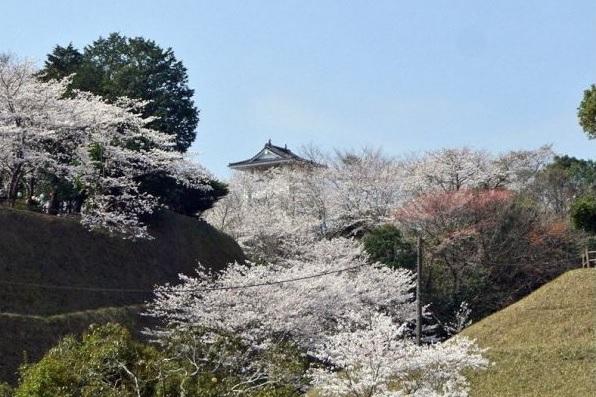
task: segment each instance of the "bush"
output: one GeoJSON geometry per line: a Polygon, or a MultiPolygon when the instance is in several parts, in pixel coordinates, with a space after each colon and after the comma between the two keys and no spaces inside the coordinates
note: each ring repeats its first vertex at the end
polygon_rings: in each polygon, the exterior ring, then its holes
{"type": "Polygon", "coordinates": [[[212,207],[217,201],[228,193],[227,185],[217,180],[210,180],[206,182],[209,189],[187,187],[179,183],[173,178],[169,176],[158,174],[152,174],[144,177],[141,182],[141,190],[158,197],[161,203],[171,210],[178,213],[189,216],[195,216],[212,207]]]}
{"type": "Polygon", "coordinates": [[[15,393],[15,397],[86,396],[108,397],[159,396],[173,395],[175,390],[172,383],[165,382],[159,375],[167,364],[160,360],[160,354],[153,348],[134,341],[127,329],[115,324],[109,324],[102,326],[91,326],[86,334],[79,340],[72,336],[66,337],[53,348],[36,364],[23,366],[21,370],[21,382],[15,393]]]}
{"type": "Polygon", "coordinates": [[[366,251],[370,256],[372,260],[382,263],[392,268],[402,267],[413,270],[416,264],[416,253],[412,244],[405,239],[401,231],[396,227],[392,225],[382,225],[372,230],[365,235],[362,240],[366,251]]]}
{"type": "Polygon", "coordinates": [[[570,215],[571,213],[571,218],[575,227],[586,232],[596,234],[596,197],[592,196],[584,196],[575,200],[571,208],[570,215]]]}
{"type": "Polygon", "coordinates": [[[0,397],[12,397],[13,395],[13,390],[8,384],[0,382],[0,397]]]}
{"type": "MultiPolygon", "coordinates": [[[[184,395],[188,397],[218,397],[232,394],[238,385],[248,383],[240,367],[234,366],[234,361],[224,364],[220,357],[212,357],[213,351],[202,349],[200,342],[193,344],[193,351],[185,350],[180,339],[173,340],[174,344],[159,350],[153,346],[136,341],[124,327],[112,323],[100,326],[91,326],[81,339],[70,336],[63,339],[37,363],[21,367],[20,383],[15,391],[14,397],[160,397],[184,395]],[[195,363],[191,360],[199,357],[195,363]]],[[[258,385],[251,383],[243,397],[296,397],[300,395],[296,387],[296,380],[301,378],[306,370],[305,360],[296,349],[290,346],[279,346],[263,352],[262,357],[250,357],[250,360],[263,360],[264,367],[282,382],[271,383],[264,381],[258,385]]],[[[222,347],[231,351],[243,348],[234,338],[228,338],[222,347]]],[[[0,386],[0,397],[11,397],[11,388],[0,386]]],[[[190,333],[180,336],[197,342],[190,333]]]]}

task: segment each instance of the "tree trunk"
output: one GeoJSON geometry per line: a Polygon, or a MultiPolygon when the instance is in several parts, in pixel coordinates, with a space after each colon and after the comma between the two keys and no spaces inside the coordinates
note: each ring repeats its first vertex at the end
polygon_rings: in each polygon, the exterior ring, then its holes
{"type": "Polygon", "coordinates": [[[54,186],[51,192],[50,191],[48,210],[48,214],[55,215],[57,215],[59,211],[59,205],[58,196],[56,191],[56,187],[54,186]]]}
{"type": "Polygon", "coordinates": [[[31,176],[31,177],[28,182],[27,189],[27,205],[32,206],[35,204],[32,199],[33,195],[34,195],[36,182],[35,177],[31,176]]]}
{"type": "Polygon", "coordinates": [[[18,165],[12,175],[10,181],[9,186],[8,197],[7,197],[11,207],[15,207],[17,197],[19,184],[21,176],[21,169],[22,169],[21,165],[18,165]]]}

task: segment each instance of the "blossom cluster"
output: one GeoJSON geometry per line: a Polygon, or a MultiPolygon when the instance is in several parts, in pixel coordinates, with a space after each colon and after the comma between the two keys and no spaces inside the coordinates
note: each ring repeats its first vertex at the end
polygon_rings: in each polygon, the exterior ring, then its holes
{"type": "MultiPolygon", "coordinates": [[[[486,361],[472,343],[463,339],[444,344],[417,347],[408,336],[407,325],[414,317],[413,287],[414,277],[408,270],[390,269],[379,264],[371,264],[360,245],[352,239],[336,238],[317,242],[297,255],[274,264],[233,264],[218,275],[201,268],[195,277],[182,276],[180,285],[166,285],[156,289],[156,298],[149,306],[147,314],[165,322],[165,326],[149,332],[153,337],[165,344],[177,335],[199,331],[200,344],[217,348],[222,344],[222,335],[233,335],[255,353],[291,342],[318,364],[312,366],[309,372],[312,387],[324,396],[467,396],[467,380],[462,374],[464,369],[478,369],[485,366],[486,361]]],[[[262,382],[271,383],[275,373],[264,371],[248,358],[251,354],[242,353],[235,360],[228,358],[221,365],[237,365],[238,361],[246,362],[241,370],[262,382]]],[[[195,354],[187,354],[187,360],[197,360],[195,354]]],[[[193,347],[178,349],[193,352],[193,347]]]]}
{"type": "Polygon", "coordinates": [[[160,173],[173,177],[184,184],[207,189],[206,181],[208,177],[206,171],[173,150],[175,143],[172,136],[146,127],[154,119],[142,117],[137,111],[147,103],[125,98],[109,104],[100,97],[84,92],[68,92],[69,80],[41,82],[35,75],[36,71],[30,63],[18,62],[4,56],[0,61],[0,181],[9,200],[16,200],[24,184],[50,174],[52,178],[69,184],[85,198],[81,211],[82,223],[91,229],[102,228],[129,238],[146,238],[150,237],[141,219],[142,215],[150,213],[158,206],[158,198],[140,190],[140,181],[145,174],[160,173]]]}

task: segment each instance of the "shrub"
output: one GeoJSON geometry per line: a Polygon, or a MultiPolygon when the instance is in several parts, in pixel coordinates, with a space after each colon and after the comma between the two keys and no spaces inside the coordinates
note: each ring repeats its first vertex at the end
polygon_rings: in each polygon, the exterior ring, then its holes
{"type": "Polygon", "coordinates": [[[0,397],[12,397],[13,395],[13,390],[11,386],[5,383],[0,382],[0,397]]]}
{"type": "Polygon", "coordinates": [[[101,326],[91,326],[80,340],[72,336],[66,337],[47,353],[38,363],[21,367],[21,383],[16,390],[15,397],[86,396],[108,397],[159,396],[171,395],[175,391],[173,383],[164,382],[159,372],[166,370],[167,364],[161,361],[159,352],[153,348],[134,341],[127,329],[115,324],[108,324],[101,326]]]}
{"type": "Polygon", "coordinates": [[[575,227],[590,233],[596,234],[596,197],[592,196],[584,196],[575,200],[571,208],[571,218],[575,227]]]}
{"type": "Polygon", "coordinates": [[[372,260],[382,263],[392,268],[401,267],[414,270],[416,262],[416,255],[414,247],[410,242],[406,240],[402,233],[397,227],[387,224],[375,228],[366,234],[362,240],[366,251],[372,260]]]}
{"type": "MultiPolygon", "coordinates": [[[[214,351],[209,351],[199,344],[193,344],[193,351],[184,350],[178,338],[161,349],[136,341],[124,327],[112,323],[100,326],[91,326],[81,339],[70,336],[63,339],[37,363],[21,367],[20,383],[15,391],[14,397],[160,397],[184,395],[188,397],[217,397],[236,394],[240,385],[249,384],[243,397],[296,397],[300,395],[290,380],[302,376],[306,369],[304,358],[294,349],[284,346],[263,353],[262,357],[250,357],[251,360],[263,360],[263,368],[274,368],[278,376],[289,381],[276,384],[265,382],[257,387],[244,376],[241,367],[221,365],[227,356],[214,356],[214,351]],[[197,362],[190,362],[189,357],[197,358],[197,362]]],[[[224,352],[228,349],[242,349],[241,345],[236,344],[234,337],[225,341],[218,353],[224,352]]],[[[11,397],[11,388],[0,386],[0,397],[11,397]]],[[[187,332],[179,337],[195,341],[194,336],[187,332]]]]}

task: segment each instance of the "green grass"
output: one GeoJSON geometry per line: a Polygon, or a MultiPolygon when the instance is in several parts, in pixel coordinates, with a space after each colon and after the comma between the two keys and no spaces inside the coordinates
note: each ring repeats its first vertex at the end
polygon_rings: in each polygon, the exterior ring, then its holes
{"type": "Polygon", "coordinates": [[[475,339],[479,346],[490,349],[486,353],[493,364],[488,370],[471,375],[471,397],[498,396],[527,397],[531,396],[576,397],[596,395],[596,343],[594,329],[596,321],[596,269],[578,269],[566,273],[542,287],[524,299],[488,317],[464,330],[462,334],[475,339]]]}

